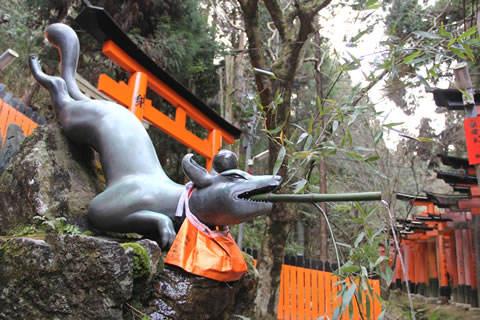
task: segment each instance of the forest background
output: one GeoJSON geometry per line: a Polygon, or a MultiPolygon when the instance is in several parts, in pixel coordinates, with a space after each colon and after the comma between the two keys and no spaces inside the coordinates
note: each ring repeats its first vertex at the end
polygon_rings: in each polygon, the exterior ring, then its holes
{"type": "MultiPolygon", "coordinates": [[[[441,167],[437,153],[466,156],[461,113],[445,113],[445,124],[432,127],[431,117],[438,109],[422,110],[424,115],[415,131],[398,119],[391,119],[369,96],[382,94],[404,113],[406,119],[424,106],[420,100],[434,97],[424,93],[426,88],[434,88],[440,83],[449,87],[453,79],[451,65],[459,61],[467,60],[475,84],[478,77],[476,60],[479,44],[475,26],[479,3],[475,1],[455,0],[422,1],[412,0],[322,0],[303,1],[271,0],[193,0],[177,1],[169,0],[121,1],[103,0],[90,3],[104,8],[120,26],[152,59],[226,119],[243,130],[242,138],[231,147],[240,157],[240,166],[256,174],[278,173],[284,177],[282,193],[382,191],[384,200],[390,205],[391,214],[379,203],[323,203],[319,205],[277,205],[273,213],[231,229],[241,246],[260,249],[258,266],[260,281],[255,308],[258,316],[264,318],[275,313],[281,265],[285,254],[300,255],[323,261],[340,262],[340,279],[366,279],[373,274],[380,273],[384,298],[388,297],[388,285],[393,275],[390,267],[377,268],[385,263],[377,249],[391,241],[389,229],[394,218],[405,218],[413,212],[411,207],[395,199],[395,190],[419,195],[425,190],[443,193],[452,192],[451,188],[437,180],[433,170],[441,167]],[[352,82],[351,72],[362,73],[362,82],[352,82]],[[358,47],[370,49],[370,53],[360,56],[358,47]],[[396,143],[386,145],[384,138],[395,137],[396,143]],[[332,44],[344,43],[343,51],[332,44]]],[[[46,73],[57,73],[59,57],[55,49],[44,44],[44,30],[49,23],[63,22],[73,26],[81,39],[81,52],[78,73],[95,85],[99,74],[104,72],[119,81],[128,79],[128,75],[101,54],[100,44],[75,24],[74,19],[85,4],[79,0],[13,0],[0,3],[0,50],[13,49],[21,55],[0,76],[0,83],[5,83],[9,91],[50,120],[54,119],[47,94],[32,78],[26,65],[28,54],[39,54],[46,73]]],[[[179,161],[189,150],[153,127],[149,131],[162,165],[173,180],[183,183],[185,179],[179,161]]],[[[149,96],[155,106],[168,114],[175,110],[155,96],[149,96]]],[[[200,135],[205,134],[199,125],[191,123],[190,128],[200,135]]],[[[347,294],[346,284],[340,294],[347,294]]]]}

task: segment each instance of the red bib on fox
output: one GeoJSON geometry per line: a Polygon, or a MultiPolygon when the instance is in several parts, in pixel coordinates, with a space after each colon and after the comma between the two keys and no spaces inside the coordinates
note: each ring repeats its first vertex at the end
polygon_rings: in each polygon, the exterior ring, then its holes
{"type": "Polygon", "coordinates": [[[222,231],[212,230],[198,220],[190,211],[188,207],[188,199],[193,189],[193,185],[190,183],[186,185],[186,190],[180,199],[176,214],[180,216],[185,208],[186,217],[165,259],[165,263],[177,266],[190,273],[212,279],[226,282],[239,280],[247,270],[246,264],[241,251],[230,234],[228,230],[222,231]]]}

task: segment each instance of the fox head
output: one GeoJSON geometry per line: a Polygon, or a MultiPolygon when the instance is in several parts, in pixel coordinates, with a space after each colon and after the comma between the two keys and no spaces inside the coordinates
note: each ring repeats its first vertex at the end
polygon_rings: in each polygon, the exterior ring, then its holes
{"type": "Polygon", "coordinates": [[[194,188],[189,200],[189,206],[191,211],[199,220],[205,224],[213,226],[225,226],[238,224],[271,211],[273,206],[272,202],[259,201],[255,201],[248,199],[253,195],[271,192],[279,186],[281,181],[281,176],[263,175],[251,175],[244,171],[237,169],[237,158],[232,152],[225,150],[221,150],[215,157],[213,161],[213,170],[209,173],[192,159],[193,154],[187,154],[183,159],[182,164],[183,170],[186,175],[194,184],[194,188]]]}

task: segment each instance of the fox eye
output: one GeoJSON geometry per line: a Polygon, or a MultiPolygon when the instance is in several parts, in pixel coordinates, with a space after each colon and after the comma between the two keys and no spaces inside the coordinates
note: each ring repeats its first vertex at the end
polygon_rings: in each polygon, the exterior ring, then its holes
{"type": "Polygon", "coordinates": [[[245,180],[246,178],[239,174],[233,173],[234,174],[229,174],[228,177],[230,177],[234,179],[241,179],[245,180]]]}

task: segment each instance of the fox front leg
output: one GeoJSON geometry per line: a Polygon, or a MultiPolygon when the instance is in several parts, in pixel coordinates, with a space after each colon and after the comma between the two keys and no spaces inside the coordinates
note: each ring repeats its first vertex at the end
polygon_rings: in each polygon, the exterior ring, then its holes
{"type": "Polygon", "coordinates": [[[152,235],[162,248],[167,248],[171,246],[174,240],[176,235],[172,221],[167,215],[149,210],[144,210],[129,214],[123,222],[128,229],[135,230],[136,233],[147,235],[152,235]]]}
{"type": "Polygon", "coordinates": [[[90,205],[88,212],[88,219],[93,225],[101,230],[124,233],[134,232],[155,240],[163,249],[168,248],[173,242],[176,235],[172,221],[167,215],[157,212],[149,210],[141,210],[131,213],[111,207],[107,205],[103,205],[96,197],[90,205]]]}

